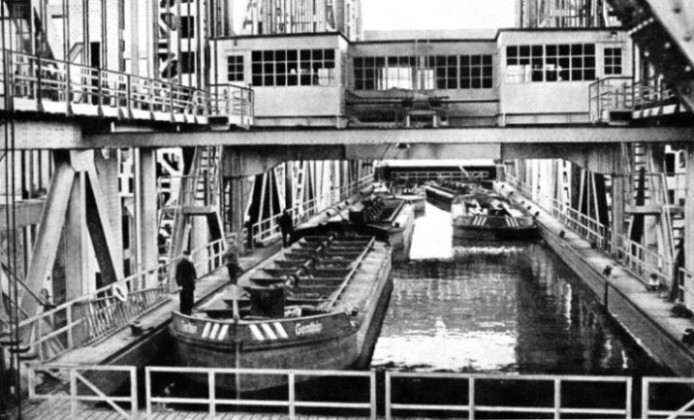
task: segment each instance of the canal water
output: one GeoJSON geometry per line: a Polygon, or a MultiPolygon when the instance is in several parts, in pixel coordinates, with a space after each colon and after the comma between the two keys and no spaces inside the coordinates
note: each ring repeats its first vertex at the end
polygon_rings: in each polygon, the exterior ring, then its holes
{"type": "MultiPolygon", "coordinates": [[[[477,373],[495,375],[579,375],[626,376],[634,378],[633,414],[638,417],[639,380],[643,376],[672,376],[671,372],[656,362],[604,312],[592,293],[561,260],[539,241],[506,243],[453,242],[450,213],[427,203],[425,214],[417,218],[409,260],[395,263],[394,288],[370,366],[378,372],[376,389],[379,414],[384,414],[385,379],[383,371],[417,373],[419,377],[394,379],[391,386],[392,402],[408,404],[466,405],[471,401],[467,379],[429,378],[421,376],[443,373],[477,373]]],[[[501,381],[477,381],[474,404],[492,406],[553,407],[553,382],[540,380],[521,382],[505,379],[501,381]]],[[[297,385],[297,401],[369,402],[369,387],[366,379],[327,378],[297,385]]],[[[562,385],[562,406],[618,408],[625,406],[625,385],[567,383],[562,385]]],[[[465,410],[420,411],[394,410],[395,417],[458,418],[469,416],[465,410]]],[[[163,389],[168,382],[177,382],[176,396],[199,396],[205,393],[203,388],[169,377],[158,380],[155,389],[163,389]]],[[[475,418],[552,418],[553,413],[478,412],[475,418]]],[[[364,415],[365,410],[298,408],[297,413],[308,415],[364,415]]],[[[247,411],[286,413],[286,407],[239,407],[247,411]]],[[[262,397],[273,400],[287,400],[287,390],[276,390],[262,397]]],[[[234,406],[220,407],[219,411],[235,410],[234,406]]],[[[591,418],[572,414],[565,418],[591,418]]],[[[611,418],[601,413],[592,418],[611,418]]]]}
{"type": "Polygon", "coordinates": [[[655,362],[604,313],[592,294],[563,262],[540,242],[495,243],[453,240],[449,213],[427,203],[426,214],[417,219],[409,261],[397,265],[394,274],[394,289],[387,314],[373,355],[372,366],[411,371],[479,372],[530,374],[635,375],[662,375],[670,373],[655,362]]]}

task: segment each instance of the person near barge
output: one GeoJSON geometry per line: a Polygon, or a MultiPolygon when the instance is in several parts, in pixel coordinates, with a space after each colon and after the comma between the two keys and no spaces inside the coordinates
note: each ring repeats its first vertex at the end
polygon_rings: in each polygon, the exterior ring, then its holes
{"type": "Polygon", "coordinates": [[[238,320],[240,316],[238,301],[241,292],[238,286],[238,276],[241,272],[241,268],[239,264],[238,255],[238,249],[235,241],[231,240],[224,254],[224,263],[229,277],[230,283],[234,285],[232,288],[232,302],[233,300],[232,308],[234,319],[238,320]]]}
{"type": "Polygon", "coordinates": [[[289,212],[285,209],[279,220],[279,225],[282,235],[283,247],[288,247],[291,243],[291,238],[293,234],[293,221],[291,216],[289,212]]]}
{"type": "Polygon", "coordinates": [[[182,259],[181,259],[176,266],[176,281],[179,288],[180,306],[180,312],[186,315],[190,315],[194,304],[194,298],[195,284],[197,277],[196,269],[190,258],[190,250],[184,250],[182,259]]]}

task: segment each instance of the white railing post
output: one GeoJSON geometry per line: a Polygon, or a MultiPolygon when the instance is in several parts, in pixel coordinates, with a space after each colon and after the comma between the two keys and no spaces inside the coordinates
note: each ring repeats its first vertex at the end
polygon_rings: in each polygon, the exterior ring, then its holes
{"type": "Polygon", "coordinates": [[[376,371],[371,368],[369,377],[370,381],[370,416],[371,420],[376,420],[377,416],[377,396],[376,375],[376,371]]]}
{"type": "Polygon", "coordinates": [[[289,416],[290,420],[294,420],[296,417],[296,405],[295,374],[294,370],[288,373],[288,378],[289,396],[288,394],[289,402],[289,416]]]}
{"type": "Polygon", "coordinates": [[[649,378],[642,378],[642,387],[641,400],[642,404],[641,415],[642,418],[649,418],[649,392],[650,382],[649,378]]]}
{"type": "Polygon", "coordinates": [[[214,371],[208,371],[208,387],[209,409],[209,413],[212,420],[214,420],[216,416],[216,404],[215,381],[215,375],[214,371]]]}
{"type": "Polygon", "coordinates": [[[152,415],[152,385],[151,380],[152,368],[146,365],[145,370],[145,394],[146,414],[147,420],[150,420],[152,415]]]}
{"type": "Polygon", "coordinates": [[[391,420],[392,416],[392,387],[391,383],[392,379],[392,371],[386,371],[385,374],[385,416],[386,420],[391,420]]]}
{"type": "Polygon", "coordinates": [[[468,382],[468,404],[469,408],[468,415],[469,420],[474,420],[475,416],[475,390],[476,382],[474,376],[470,376],[468,382]]]}
{"type": "Polygon", "coordinates": [[[77,392],[76,373],[75,368],[68,368],[69,377],[70,395],[70,403],[71,413],[72,419],[77,419],[77,392]]]}
{"type": "Polygon", "coordinates": [[[557,377],[554,381],[554,419],[561,419],[561,380],[557,377]]]}
{"type": "Polygon", "coordinates": [[[139,415],[138,414],[139,409],[138,408],[138,396],[137,375],[136,366],[129,366],[130,379],[131,387],[130,386],[131,398],[131,413],[133,419],[137,419],[139,415]]]}
{"type": "Polygon", "coordinates": [[[626,411],[625,416],[628,420],[632,418],[632,404],[633,382],[633,378],[629,377],[627,380],[626,387],[625,403],[626,411]]]}

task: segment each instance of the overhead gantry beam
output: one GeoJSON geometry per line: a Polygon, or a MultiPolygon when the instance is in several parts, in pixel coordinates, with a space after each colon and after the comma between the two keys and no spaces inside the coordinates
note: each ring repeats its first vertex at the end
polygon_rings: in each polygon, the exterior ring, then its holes
{"type": "Polygon", "coordinates": [[[96,148],[188,147],[218,145],[238,147],[259,146],[371,146],[392,145],[438,144],[476,145],[483,144],[563,144],[567,145],[605,143],[638,142],[663,142],[667,143],[686,142],[694,140],[694,135],[690,127],[655,127],[641,128],[619,127],[580,127],[464,128],[416,129],[289,129],[261,131],[205,132],[139,132],[96,134],[84,134],[79,126],[49,122],[16,122],[16,149],[21,150],[91,149],[96,148]]]}

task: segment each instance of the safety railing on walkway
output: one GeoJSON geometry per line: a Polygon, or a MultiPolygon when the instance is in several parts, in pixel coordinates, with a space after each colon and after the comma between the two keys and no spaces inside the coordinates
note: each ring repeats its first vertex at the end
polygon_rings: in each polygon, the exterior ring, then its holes
{"type": "Polygon", "coordinates": [[[625,111],[631,113],[634,105],[633,77],[626,77],[612,76],[597,80],[589,85],[589,113],[591,122],[603,122],[607,123],[612,122],[610,112],[617,111],[625,111]]]}
{"type": "Polygon", "coordinates": [[[565,415],[587,415],[608,417],[632,418],[632,403],[633,381],[631,377],[613,376],[516,375],[448,373],[398,372],[386,371],[385,376],[385,415],[387,419],[393,418],[393,411],[410,412],[467,413],[467,418],[474,419],[478,413],[520,413],[538,415],[551,415],[557,419],[565,415]],[[402,402],[394,396],[394,383],[408,379],[422,381],[427,380],[433,388],[435,380],[445,381],[448,391],[454,386],[459,386],[461,403],[450,403],[402,402]],[[623,392],[620,407],[598,407],[595,399],[586,401],[571,401],[569,396],[575,398],[578,391],[584,395],[592,393],[597,397],[607,390],[604,384],[610,384],[611,391],[623,392]],[[513,394],[512,389],[517,393],[527,392],[531,386],[533,397],[544,394],[547,404],[534,406],[521,399],[510,405],[504,398],[497,401],[479,392],[482,388],[488,393],[498,392],[509,396],[513,394]],[[499,392],[502,388],[507,393],[499,392]],[[577,405],[581,403],[590,405],[577,405]]]}
{"type": "MultiPolygon", "coordinates": [[[[655,251],[648,249],[642,245],[631,240],[623,234],[616,237],[616,248],[611,240],[613,234],[608,227],[547,195],[537,193],[534,195],[554,204],[549,208],[540,206],[569,229],[591,243],[594,247],[614,256],[625,268],[645,285],[649,282],[651,276],[655,275],[661,284],[672,284],[674,272],[672,259],[655,251]]],[[[530,196],[532,190],[526,185],[513,176],[507,174],[507,182],[515,187],[525,195],[530,196]]]]}
{"type": "MultiPolygon", "coordinates": [[[[95,291],[64,303],[20,322],[20,332],[26,339],[23,345],[29,347],[29,353],[41,361],[48,361],[78,346],[102,340],[126,326],[135,319],[162,304],[169,299],[170,286],[166,282],[169,272],[174,270],[181,257],[173,260],[149,270],[145,270],[103,287],[95,291]]],[[[198,273],[208,273],[223,265],[223,254],[226,248],[226,239],[219,239],[191,251],[191,257],[195,263],[198,273]]]]}
{"type": "Polygon", "coordinates": [[[183,367],[156,367],[150,366],[145,368],[146,410],[148,416],[152,415],[155,405],[182,404],[206,406],[209,414],[213,420],[217,413],[217,408],[223,406],[286,407],[290,419],[295,419],[299,408],[343,409],[358,410],[369,413],[370,419],[376,419],[376,371],[308,370],[262,369],[203,368],[183,367]],[[314,379],[327,377],[334,378],[362,378],[366,382],[365,387],[369,389],[369,400],[361,402],[345,401],[308,401],[299,399],[296,390],[297,379],[314,379]],[[231,398],[218,395],[218,385],[222,380],[226,382],[238,380],[243,380],[243,375],[254,376],[281,376],[286,378],[287,384],[287,399],[252,399],[247,397],[231,398]],[[156,395],[153,385],[157,374],[166,375],[167,381],[175,381],[179,379],[180,375],[195,376],[202,382],[201,390],[206,390],[206,395],[181,397],[176,396],[156,395]]]}
{"type": "Polygon", "coordinates": [[[458,171],[394,171],[390,173],[391,180],[396,183],[405,183],[409,182],[418,183],[428,181],[442,180],[447,181],[486,180],[490,179],[490,171],[480,171],[470,170],[465,173],[458,171]]]}
{"type": "Polygon", "coordinates": [[[247,88],[238,89],[239,87],[231,84],[215,85],[210,85],[209,88],[213,95],[210,104],[210,115],[234,115],[239,117],[242,125],[246,126],[253,123],[254,117],[254,90],[247,88]]]}
{"type": "Polygon", "coordinates": [[[84,403],[92,404],[97,403],[105,403],[122,418],[129,419],[138,419],[138,391],[137,370],[135,366],[100,366],[48,365],[29,365],[27,369],[27,386],[30,400],[70,401],[70,419],[87,418],[84,413],[90,406],[79,404],[84,403]],[[40,388],[41,383],[38,378],[40,373],[47,377],[56,378],[61,378],[70,385],[67,394],[51,392],[41,393],[40,388]],[[125,384],[127,391],[122,395],[114,395],[103,390],[105,384],[116,382],[125,384]]]}
{"type": "MultiPolygon", "coordinates": [[[[287,209],[291,216],[295,226],[326,208],[346,199],[373,183],[373,175],[368,175],[339,188],[330,191],[315,198],[297,205],[289,209],[287,209]]],[[[279,238],[280,233],[279,222],[280,214],[276,214],[254,223],[251,228],[253,243],[264,243],[279,238]]]]}
{"type": "MultiPolygon", "coordinates": [[[[610,252],[610,232],[609,228],[595,219],[584,214],[572,208],[568,205],[555,198],[543,193],[535,192],[534,197],[539,202],[538,206],[546,211],[572,231],[598,248],[610,252]]],[[[526,197],[533,197],[533,193],[530,187],[526,184],[520,181],[514,176],[507,174],[506,176],[507,182],[515,187],[526,197]]]]}
{"type": "Polygon", "coordinates": [[[589,111],[591,122],[609,123],[613,122],[622,123],[626,122],[632,117],[647,117],[658,116],[664,113],[676,113],[679,100],[675,91],[666,85],[662,76],[658,76],[647,79],[635,81],[632,77],[610,76],[593,82],[589,87],[589,111]],[[625,112],[632,115],[623,116],[618,120],[614,120],[614,112],[625,112]]]}
{"type": "MultiPolygon", "coordinates": [[[[277,410],[288,415],[288,419],[296,419],[300,410],[313,415],[313,408],[332,417],[353,416],[377,418],[379,408],[385,418],[454,416],[460,418],[523,416],[555,418],[632,418],[634,412],[633,403],[640,409],[639,418],[690,418],[694,416],[694,378],[662,377],[641,377],[641,394],[634,394],[634,378],[624,376],[491,374],[434,372],[318,370],[174,367],[147,366],[144,372],[144,387],[145,413],[138,412],[138,391],[141,387],[135,366],[88,366],[33,364],[28,366],[27,385],[30,399],[69,404],[69,413],[54,411],[56,415],[73,419],[86,418],[95,414],[95,404],[103,404],[124,418],[168,418],[163,412],[171,411],[174,418],[208,414],[211,419],[236,410],[267,408],[256,416],[272,415],[269,411],[277,410]],[[238,395],[232,389],[240,380],[255,380],[268,376],[287,378],[285,392],[268,395],[238,395]],[[329,380],[340,390],[349,380],[349,389],[358,390],[358,394],[341,392],[319,395],[296,392],[298,382],[321,379],[329,380]],[[52,378],[66,385],[60,393],[42,383],[41,378],[52,378]],[[384,374],[384,394],[379,394],[376,378],[384,374]],[[117,391],[105,391],[113,388],[114,383],[122,384],[117,391]],[[194,383],[198,386],[182,387],[182,383],[194,383]],[[421,392],[427,389],[437,392],[421,392]]],[[[113,418],[98,408],[105,418],[113,418]]]]}
{"type": "Polygon", "coordinates": [[[197,124],[207,124],[210,116],[226,116],[232,124],[248,126],[253,121],[254,96],[251,89],[230,84],[218,86],[211,92],[160,80],[46,58],[9,50],[2,50],[3,56],[8,62],[4,68],[0,68],[0,97],[8,94],[12,97],[14,109],[18,111],[50,113],[71,116],[75,115],[107,117],[128,120],[151,120],[197,124]],[[9,77],[10,92],[4,92],[4,82],[9,77]],[[5,67],[10,74],[4,74],[5,67]]]}
{"type": "Polygon", "coordinates": [[[694,417],[694,378],[651,377],[647,377],[642,380],[641,410],[642,418],[666,418],[670,419],[679,418],[690,418],[694,417]]]}

